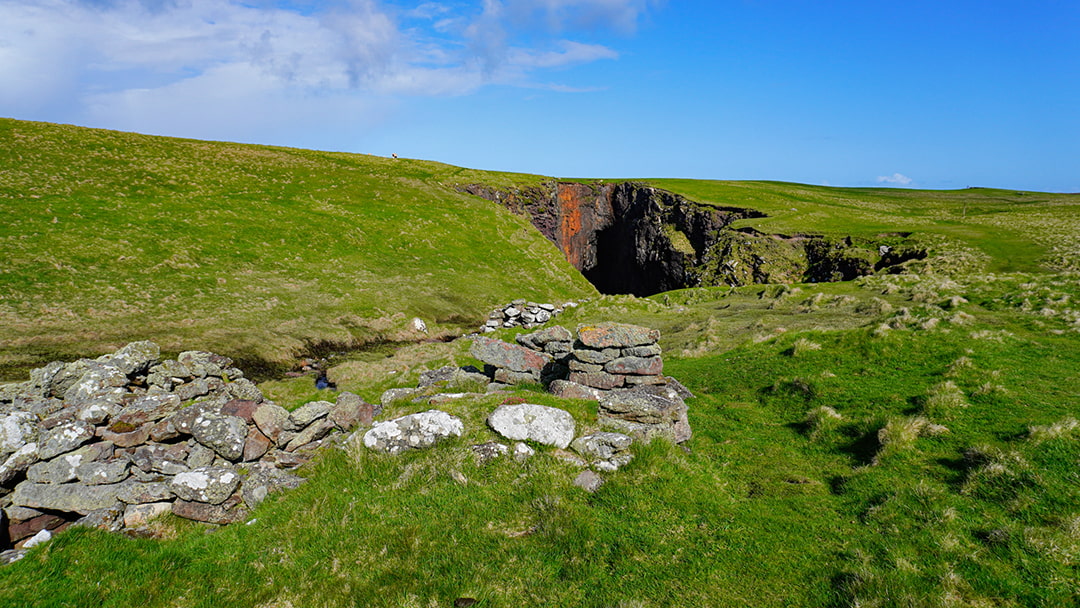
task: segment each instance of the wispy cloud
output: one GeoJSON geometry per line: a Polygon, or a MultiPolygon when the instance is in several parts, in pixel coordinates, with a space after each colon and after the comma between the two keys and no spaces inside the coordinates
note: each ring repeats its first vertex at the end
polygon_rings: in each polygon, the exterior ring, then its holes
{"type": "Polygon", "coordinates": [[[914,181],[909,177],[900,173],[895,173],[890,176],[878,176],[876,180],[878,183],[898,185],[904,186],[909,185],[914,181]]]}
{"type": "Polygon", "coordinates": [[[3,0],[0,4],[0,115],[53,120],[60,114],[66,119],[125,129],[188,134],[188,124],[225,126],[223,137],[241,137],[261,124],[330,111],[376,116],[403,96],[463,95],[489,84],[581,90],[542,82],[542,72],[619,57],[614,49],[587,41],[596,30],[632,32],[656,2],[644,0],[485,0],[480,8],[455,2],[417,2],[409,10],[378,0],[3,0]]]}

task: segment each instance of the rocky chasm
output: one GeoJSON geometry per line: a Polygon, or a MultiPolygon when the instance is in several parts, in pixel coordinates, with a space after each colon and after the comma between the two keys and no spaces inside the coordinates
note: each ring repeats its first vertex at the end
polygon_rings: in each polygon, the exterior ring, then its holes
{"type": "Polygon", "coordinates": [[[685,287],[849,280],[926,256],[926,252],[903,241],[901,234],[879,241],[806,235],[763,234],[750,228],[732,228],[737,220],[766,217],[753,209],[699,203],[671,192],[636,182],[605,183],[550,182],[540,186],[504,191],[477,184],[462,186],[463,191],[496,202],[514,212],[528,215],[532,222],[601,293],[645,296],[685,287]]]}

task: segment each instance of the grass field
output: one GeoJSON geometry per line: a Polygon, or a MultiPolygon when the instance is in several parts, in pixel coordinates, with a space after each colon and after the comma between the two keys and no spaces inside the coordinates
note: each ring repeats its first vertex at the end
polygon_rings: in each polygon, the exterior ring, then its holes
{"type": "MultiPolygon", "coordinates": [[[[168,516],[157,523],[158,538],[131,538],[85,529],[66,531],[0,572],[0,606],[301,607],[439,607],[470,596],[482,607],[542,606],[636,608],[668,606],[945,607],[1059,607],[1080,605],[1080,296],[1078,196],[974,190],[943,192],[839,189],[774,183],[653,180],[657,184],[708,203],[752,206],[770,215],[751,224],[764,232],[869,235],[912,231],[945,244],[936,267],[839,283],[688,289],[642,298],[597,295],[524,220],[452,190],[457,180],[513,187],[542,178],[471,172],[432,163],[154,138],[0,120],[3,140],[38,137],[3,149],[0,206],[6,217],[0,293],[2,354],[8,362],[99,347],[130,337],[239,349],[268,344],[284,352],[314,340],[413,339],[402,326],[415,314],[456,329],[512,297],[588,299],[556,320],[564,326],[611,320],[660,328],[666,371],[694,391],[689,417],[695,436],[684,445],[634,445],[635,459],[591,495],[570,484],[577,471],[544,448],[524,463],[507,458],[480,466],[468,446],[497,438],[483,420],[506,396],[463,398],[441,407],[465,420],[466,434],[432,450],[389,457],[361,449],[327,450],[303,471],[307,484],[260,504],[248,524],[213,529],[168,516]],[[120,299],[132,305],[121,315],[90,314],[120,299]],[[104,154],[110,145],[119,159],[110,173],[104,154]]],[[[386,388],[414,385],[422,370],[469,363],[468,342],[378,344],[353,353],[329,371],[339,387],[375,401],[386,388]]],[[[288,409],[327,395],[302,378],[265,381],[261,390],[288,409]]],[[[525,390],[512,397],[565,408],[579,420],[579,435],[595,428],[595,405],[525,390]]],[[[429,409],[427,404],[397,404],[387,416],[429,409]]]]}

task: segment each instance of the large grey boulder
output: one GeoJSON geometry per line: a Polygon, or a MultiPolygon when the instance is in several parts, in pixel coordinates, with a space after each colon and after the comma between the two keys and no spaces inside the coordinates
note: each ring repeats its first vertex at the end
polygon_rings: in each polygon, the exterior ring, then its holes
{"type": "Polygon", "coordinates": [[[245,422],[240,417],[217,414],[210,412],[203,412],[196,418],[192,427],[192,433],[196,440],[203,445],[210,448],[227,460],[235,461],[242,458],[244,447],[248,432],[245,422]]]}
{"type": "Polygon", "coordinates": [[[180,498],[187,501],[211,504],[220,504],[230,497],[239,485],[241,480],[240,475],[233,469],[229,467],[204,467],[178,474],[169,482],[169,489],[180,498]]]}
{"type": "Polygon", "coordinates": [[[488,425],[498,434],[508,439],[520,441],[532,440],[545,445],[551,445],[561,449],[567,447],[574,437],[575,429],[575,422],[571,414],[561,409],[541,405],[524,403],[503,405],[492,412],[487,419],[488,425]]]}
{"type": "Polygon", "coordinates": [[[407,450],[431,447],[441,440],[453,436],[461,436],[464,431],[464,426],[460,419],[445,412],[437,410],[430,410],[425,412],[405,416],[388,421],[377,423],[363,435],[363,443],[367,448],[392,454],[398,454],[407,450]]]}

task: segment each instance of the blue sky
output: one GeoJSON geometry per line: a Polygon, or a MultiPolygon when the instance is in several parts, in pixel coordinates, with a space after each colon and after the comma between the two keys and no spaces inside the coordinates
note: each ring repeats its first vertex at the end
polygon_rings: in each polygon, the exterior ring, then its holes
{"type": "Polygon", "coordinates": [[[677,177],[786,180],[815,184],[947,188],[974,186],[1080,192],[1080,3],[1076,0],[983,1],[621,0],[501,0],[425,2],[398,0],[0,0],[0,116],[205,139],[251,142],[431,159],[464,166],[569,177],[677,177]]]}

